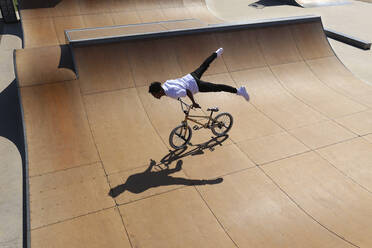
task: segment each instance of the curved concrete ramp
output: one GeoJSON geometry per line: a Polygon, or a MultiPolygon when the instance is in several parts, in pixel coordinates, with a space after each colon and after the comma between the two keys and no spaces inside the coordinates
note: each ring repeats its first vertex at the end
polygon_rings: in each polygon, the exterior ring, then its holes
{"type": "Polygon", "coordinates": [[[66,44],[64,30],[70,29],[89,28],[111,26],[154,22],[174,20],[180,20],[193,18],[209,24],[221,23],[222,21],[215,17],[208,9],[204,0],[160,0],[162,1],[126,0],[94,1],[86,0],[73,1],[69,0],[56,0],[50,1],[29,0],[21,2],[20,10],[24,33],[24,44],[26,48],[59,45],[66,44]]]}
{"type": "Polygon", "coordinates": [[[76,80],[22,87],[21,92],[24,109],[29,156],[31,226],[31,247],[284,247],[365,247],[371,247],[372,211],[371,179],[372,129],[372,88],[353,77],[337,58],[327,42],[319,18],[305,18],[301,21],[267,25],[249,25],[238,30],[212,30],[199,34],[191,33],[177,36],[153,38],[74,48],[75,59],[80,72],[80,78],[76,80]],[[221,112],[230,112],[234,117],[234,125],[227,137],[213,138],[210,131],[195,131],[191,145],[187,150],[169,151],[168,136],[172,128],[179,124],[183,117],[178,101],[163,98],[159,101],[148,94],[148,83],[182,76],[195,68],[218,47],[224,47],[225,53],[213,63],[202,79],[236,86],[245,85],[252,98],[249,103],[238,96],[226,93],[196,94],[195,98],[203,108],[195,112],[200,114],[208,107],[219,105],[221,112]],[[116,198],[108,196],[109,190],[116,198]]]}
{"type": "Polygon", "coordinates": [[[50,83],[64,81],[74,80],[77,78],[70,48],[65,45],[60,46],[53,46],[32,48],[18,49],[15,52],[15,61],[17,76],[17,78],[21,86],[28,86],[37,84],[50,83]],[[38,62],[42,60],[42,63],[38,62]]]}

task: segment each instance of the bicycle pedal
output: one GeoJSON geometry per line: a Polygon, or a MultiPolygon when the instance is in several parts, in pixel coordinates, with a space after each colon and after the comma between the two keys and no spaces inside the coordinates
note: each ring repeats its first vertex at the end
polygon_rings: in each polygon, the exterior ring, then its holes
{"type": "Polygon", "coordinates": [[[200,129],[196,124],[194,127],[193,125],[193,130],[197,130],[200,129]]]}

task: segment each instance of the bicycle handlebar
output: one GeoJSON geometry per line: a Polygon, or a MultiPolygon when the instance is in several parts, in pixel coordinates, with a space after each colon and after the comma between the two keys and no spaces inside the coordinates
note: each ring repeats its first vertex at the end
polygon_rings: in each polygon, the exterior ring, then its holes
{"type": "Polygon", "coordinates": [[[189,112],[191,108],[192,110],[193,106],[194,105],[190,105],[186,103],[180,98],[177,99],[180,101],[181,107],[184,113],[185,112],[189,112]],[[185,105],[187,109],[185,110],[183,106],[184,105],[185,105]]]}

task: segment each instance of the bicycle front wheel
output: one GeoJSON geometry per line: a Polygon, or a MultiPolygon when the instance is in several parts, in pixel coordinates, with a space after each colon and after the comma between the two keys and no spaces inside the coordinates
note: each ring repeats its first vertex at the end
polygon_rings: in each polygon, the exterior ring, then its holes
{"type": "Polygon", "coordinates": [[[188,144],[191,139],[192,133],[192,131],[190,127],[183,124],[181,124],[172,130],[169,137],[169,143],[172,148],[176,149],[180,149],[184,147],[188,144]]]}
{"type": "Polygon", "coordinates": [[[213,120],[211,130],[214,135],[219,136],[225,135],[231,128],[233,124],[233,118],[231,114],[227,113],[219,113],[213,120]]]}

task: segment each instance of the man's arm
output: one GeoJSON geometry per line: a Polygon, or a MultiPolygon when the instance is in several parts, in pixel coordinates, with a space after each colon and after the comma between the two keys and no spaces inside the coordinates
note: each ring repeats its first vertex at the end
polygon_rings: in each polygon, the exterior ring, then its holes
{"type": "Polygon", "coordinates": [[[187,88],[186,92],[188,97],[189,97],[193,104],[193,107],[198,108],[200,108],[200,105],[196,103],[193,97],[193,95],[187,88]]]}
{"type": "Polygon", "coordinates": [[[151,159],[150,158],[150,163],[149,167],[142,173],[147,173],[151,171],[154,166],[156,165],[156,161],[155,161],[151,159]]]}

